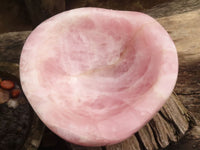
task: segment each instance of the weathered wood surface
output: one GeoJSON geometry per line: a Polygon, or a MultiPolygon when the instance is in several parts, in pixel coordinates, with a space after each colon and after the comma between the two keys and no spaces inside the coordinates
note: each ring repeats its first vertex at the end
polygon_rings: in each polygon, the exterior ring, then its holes
{"type": "Polygon", "coordinates": [[[200,43],[200,24],[199,26],[200,20],[200,9],[198,10],[186,13],[158,19],[158,20],[165,28],[170,34],[175,43],[176,46],[178,51],[179,59],[179,72],[178,81],[176,85],[175,91],[178,96],[186,107],[187,108],[192,112],[194,113],[196,117],[200,120],[200,43]]]}
{"type": "Polygon", "coordinates": [[[186,134],[183,138],[178,141],[180,142],[171,145],[166,148],[165,150],[200,150],[200,126],[196,126],[194,127],[188,132],[186,134]]]}
{"type": "Polygon", "coordinates": [[[157,18],[170,16],[184,13],[185,12],[193,11],[199,9],[200,7],[200,1],[198,0],[173,0],[170,2],[166,1],[166,2],[155,6],[150,9],[148,9],[144,10],[144,12],[152,16],[157,18]]]}
{"type": "MultiPolygon", "coordinates": [[[[165,28],[169,33],[174,41],[178,51],[180,67],[178,79],[176,86],[175,91],[178,95],[172,95],[171,97],[158,114],[143,128],[137,133],[133,136],[125,141],[119,144],[102,148],[90,148],[82,147],[71,145],[71,149],[76,150],[98,150],[102,149],[113,150],[133,150],[148,149],[150,150],[167,147],[170,143],[177,142],[186,132],[186,136],[182,139],[193,142],[197,145],[200,141],[199,137],[200,133],[199,127],[197,122],[194,118],[193,115],[198,119],[200,119],[200,43],[200,25],[199,27],[200,19],[200,9],[195,11],[185,13],[157,19],[165,28]],[[183,107],[182,102],[184,105],[183,107]]],[[[29,31],[25,32],[19,32],[4,34],[0,35],[0,61],[9,61],[14,63],[18,63],[21,50],[23,44],[26,38],[30,32],[29,31]]],[[[199,150],[198,146],[193,148],[199,150]]]]}
{"type": "Polygon", "coordinates": [[[107,150],[140,150],[144,149],[153,150],[167,147],[170,143],[174,142],[174,143],[178,141],[189,129],[192,125],[196,123],[195,121],[188,111],[181,103],[178,99],[176,95],[172,94],[168,101],[167,102],[163,107],[161,110],[150,122],[131,138],[121,143],[115,145],[107,146],[107,150]],[[137,147],[137,146],[139,142],[139,147],[137,147]],[[137,138],[132,138],[135,137],[137,138]]]}

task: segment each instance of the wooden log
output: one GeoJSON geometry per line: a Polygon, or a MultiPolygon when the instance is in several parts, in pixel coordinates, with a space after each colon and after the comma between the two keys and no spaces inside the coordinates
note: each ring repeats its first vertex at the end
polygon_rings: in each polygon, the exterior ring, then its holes
{"type": "MultiPolygon", "coordinates": [[[[181,103],[176,95],[172,94],[168,101],[166,103],[157,115],[144,127],[136,133],[137,137],[137,140],[140,141],[140,148],[130,150],[139,150],[144,148],[149,150],[153,150],[167,147],[170,143],[175,142],[177,142],[189,129],[195,122],[192,117],[188,111],[181,103]]],[[[119,149],[119,147],[123,147],[127,144],[127,140],[123,142],[119,144],[110,146],[107,146],[107,150],[127,150],[125,149],[119,149]]],[[[135,141],[129,142],[129,145],[129,146],[134,145],[135,145],[135,141]]],[[[128,139],[128,141],[130,141],[130,139],[128,139]]]]}
{"type": "Polygon", "coordinates": [[[194,113],[198,120],[199,118],[200,120],[200,45],[198,44],[200,41],[200,29],[199,25],[200,19],[200,9],[198,10],[182,14],[172,16],[168,17],[164,17],[157,20],[165,27],[165,28],[170,34],[175,43],[176,46],[178,51],[179,61],[179,73],[178,80],[176,85],[175,90],[176,93],[183,103],[190,111],[194,113]]]}
{"type": "MultiPolygon", "coordinates": [[[[91,148],[98,150],[102,149],[113,150],[125,150],[156,149],[163,148],[172,143],[177,143],[182,137],[191,143],[198,145],[200,141],[198,140],[200,132],[198,122],[195,118],[199,119],[200,109],[200,89],[200,47],[199,43],[200,39],[200,30],[199,26],[200,18],[200,10],[185,13],[156,19],[166,28],[169,33],[174,41],[177,48],[179,57],[180,69],[178,79],[175,90],[177,94],[173,94],[158,114],[143,128],[137,133],[130,138],[123,142],[115,145],[105,147],[91,148]],[[184,103],[187,109],[181,104],[184,103]]],[[[3,55],[0,55],[0,61],[9,61],[17,63],[19,62],[19,57],[24,40],[28,36],[30,32],[17,32],[13,33],[4,34],[0,35],[0,53],[3,55]]],[[[76,150],[82,148],[83,150],[89,148],[71,145],[71,149],[76,150]]],[[[178,143],[176,146],[180,146],[178,143]]]]}
{"type": "Polygon", "coordinates": [[[0,34],[0,62],[4,62],[19,63],[19,60],[22,48],[25,41],[27,37],[30,33],[30,31],[25,31],[23,32],[12,32],[8,33],[0,34]]]}
{"type": "Polygon", "coordinates": [[[159,18],[164,17],[171,16],[184,13],[187,12],[193,11],[199,9],[200,7],[200,1],[198,0],[173,0],[169,2],[168,0],[166,2],[158,5],[156,5],[150,9],[148,9],[144,10],[144,12],[154,17],[159,18]]]}
{"type": "Polygon", "coordinates": [[[182,139],[180,139],[178,143],[173,143],[164,150],[200,150],[200,126],[195,126],[190,130],[188,131],[182,139]]]}

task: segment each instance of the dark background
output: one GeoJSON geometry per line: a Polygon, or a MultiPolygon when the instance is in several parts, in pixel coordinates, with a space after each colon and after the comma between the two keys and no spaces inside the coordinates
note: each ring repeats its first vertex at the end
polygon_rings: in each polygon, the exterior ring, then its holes
{"type": "Polygon", "coordinates": [[[60,12],[71,9],[81,7],[98,7],[114,9],[127,10],[143,11],[163,2],[171,1],[173,0],[0,0],[0,33],[19,31],[31,30],[40,23],[46,19],[60,12]]]}

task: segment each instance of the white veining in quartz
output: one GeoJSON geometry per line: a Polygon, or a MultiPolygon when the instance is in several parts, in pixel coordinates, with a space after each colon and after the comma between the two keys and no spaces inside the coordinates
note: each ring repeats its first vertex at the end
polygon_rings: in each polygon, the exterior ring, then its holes
{"type": "Polygon", "coordinates": [[[150,120],[166,101],[173,89],[175,84],[178,72],[178,62],[176,49],[171,39],[168,34],[160,24],[152,18],[144,14],[136,12],[118,11],[95,8],[80,8],[59,14],[47,20],[38,26],[30,35],[26,41],[21,55],[20,66],[20,77],[23,90],[30,103],[43,122],[53,131],[64,139],[77,144],[91,146],[96,146],[116,143],[125,139],[140,129],[144,124],[150,120]]]}

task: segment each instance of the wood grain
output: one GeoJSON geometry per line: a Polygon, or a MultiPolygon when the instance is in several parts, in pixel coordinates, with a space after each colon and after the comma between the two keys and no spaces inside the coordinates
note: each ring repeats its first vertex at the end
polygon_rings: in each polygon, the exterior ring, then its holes
{"type": "MultiPolygon", "coordinates": [[[[144,148],[149,150],[153,150],[167,147],[170,143],[175,142],[177,142],[189,129],[195,122],[193,118],[185,107],[184,107],[175,94],[172,94],[168,101],[166,103],[157,115],[144,127],[136,133],[137,137],[137,140],[140,141],[140,147],[135,149],[129,149],[132,150],[139,150],[144,148]]],[[[121,143],[116,145],[108,146],[107,147],[108,150],[112,149],[113,150],[122,150],[124,149],[119,149],[119,144],[122,147],[127,144],[127,141],[130,141],[131,137],[125,141],[121,143]]],[[[130,145],[135,145],[135,141],[129,142],[129,145],[129,146],[134,147],[130,145]]]]}
{"type": "Polygon", "coordinates": [[[166,0],[164,3],[156,5],[150,9],[143,10],[145,11],[144,12],[155,18],[159,18],[164,17],[171,16],[179,14],[183,14],[183,13],[192,11],[196,10],[200,8],[200,1],[198,0],[171,0],[173,1],[166,0]]]}
{"type": "Polygon", "coordinates": [[[178,96],[185,105],[191,112],[195,113],[195,115],[199,120],[200,118],[200,43],[200,25],[199,27],[200,19],[200,8],[199,10],[193,11],[186,13],[172,16],[168,17],[164,17],[157,20],[165,27],[165,28],[170,34],[170,35],[174,41],[178,51],[179,61],[179,74],[177,83],[175,89],[175,91],[178,96]]]}

